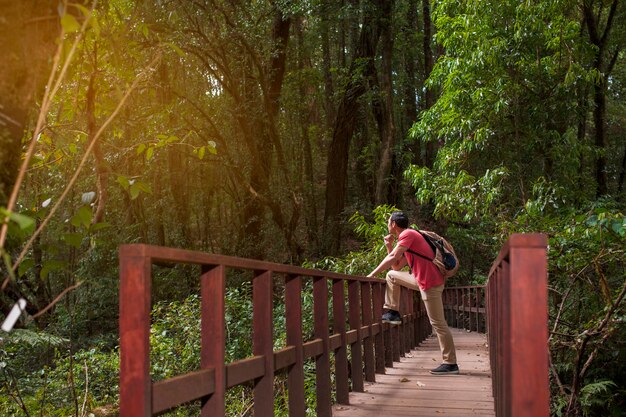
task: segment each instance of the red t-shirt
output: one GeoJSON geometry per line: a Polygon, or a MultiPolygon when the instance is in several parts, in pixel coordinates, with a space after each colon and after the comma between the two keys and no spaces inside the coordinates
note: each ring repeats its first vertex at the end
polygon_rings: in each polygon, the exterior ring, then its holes
{"type": "MultiPolygon", "coordinates": [[[[409,253],[407,250],[404,254],[407,260],[408,264],[412,266],[412,273],[415,278],[418,285],[421,289],[425,291],[433,287],[439,286],[444,284],[444,278],[437,267],[430,261],[419,256],[409,253]]],[[[434,256],[432,249],[421,234],[415,230],[408,228],[401,232],[398,238],[398,245],[408,248],[415,252],[431,258],[434,256]]]]}

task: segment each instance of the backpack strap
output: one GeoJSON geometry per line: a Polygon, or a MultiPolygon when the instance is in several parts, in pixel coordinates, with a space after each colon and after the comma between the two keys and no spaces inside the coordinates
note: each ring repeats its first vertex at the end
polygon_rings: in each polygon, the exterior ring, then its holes
{"type": "MultiPolygon", "coordinates": [[[[418,256],[431,262],[433,262],[435,258],[428,257],[420,253],[414,251],[409,248],[407,248],[407,252],[408,252],[414,255],[418,256]]],[[[433,255],[434,253],[436,257],[436,249],[432,243],[421,231],[417,230],[417,231],[428,244],[431,248],[433,251],[433,255]]],[[[412,264],[407,259],[411,273],[412,273],[412,264]]]]}
{"type": "Polygon", "coordinates": [[[432,262],[435,258],[431,258],[419,253],[414,251],[409,248],[407,248],[407,252],[411,253],[411,254],[415,255],[432,262]]]}

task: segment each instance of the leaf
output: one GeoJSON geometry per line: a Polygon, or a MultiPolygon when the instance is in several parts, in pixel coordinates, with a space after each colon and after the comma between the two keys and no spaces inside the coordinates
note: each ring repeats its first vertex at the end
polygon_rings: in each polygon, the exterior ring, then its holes
{"type": "Polygon", "coordinates": [[[74,16],[72,16],[72,15],[67,13],[62,16],[61,20],[61,24],[63,29],[66,33],[70,33],[78,31],[80,29],[80,25],[74,16]]]}
{"type": "MultiPolygon", "coordinates": [[[[34,219],[28,216],[22,214],[11,212],[10,211],[9,216],[10,220],[15,221],[13,222],[17,223],[21,230],[25,230],[34,227],[35,221],[34,219]]],[[[3,209],[3,215],[7,211],[3,209]]]]}
{"type": "Polygon", "coordinates": [[[208,141],[208,149],[211,154],[215,155],[217,154],[216,143],[213,141],[208,141]]]}
{"type": "Polygon", "coordinates": [[[148,148],[146,152],[146,159],[147,161],[151,159],[152,159],[154,152],[154,147],[148,147],[148,148]]]}
{"type": "Polygon", "coordinates": [[[44,262],[40,275],[41,280],[46,280],[50,272],[52,272],[62,270],[66,267],[67,263],[65,261],[53,260],[49,260],[44,262]]]}
{"type": "Polygon", "coordinates": [[[92,210],[89,206],[85,205],[80,207],[76,214],[72,218],[70,221],[71,224],[76,227],[83,226],[88,229],[91,223],[93,214],[92,210]]]}
{"type": "Polygon", "coordinates": [[[101,223],[96,223],[91,226],[90,230],[93,232],[101,230],[107,228],[111,226],[110,223],[106,222],[99,222],[101,223]]]}
{"type": "Polygon", "coordinates": [[[33,267],[35,263],[33,259],[32,258],[28,258],[26,259],[25,259],[19,264],[18,269],[18,276],[23,276],[27,271],[33,267]]]}
{"type": "Polygon", "coordinates": [[[10,256],[4,249],[4,248],[0,247],[0,253],[2,256],[4,262],[5,268],[9,275],[10,279],[14,282],[16,278],[12,267],[12,264],[10,256]]]}
{"type": "Polygon", "coordinates": [[[63,241],[64,241],[69,245],[78,249],[81,245],[84,235],[80,233],[68,233],[63,235],[63,241]]]}
{"type": "Polygon", "coordinates": [[[136,154],[138,155],[142,154],[145,150],[146,149],[146,145],[143,143],[142,143],[137,147],[136,154]]]}
{"type": "Polygon", "coordinates": [[[202,146],[204,147],[200,147],[198,151],[198,156],[200,160],[203,160],[205,154],[206,148],[206,147],[202,146]]]}
{"type": "Polygon", "coordinates": [[[150,194],[152,193],[151,187],[146,183],[142,181],[136,181],[130,185],[130,189],[129,189],[131,197],[131,199],[135,199],[139,196],[140,192],[142,192],[150,194]]]}
{"type": "Polygon", "coordinates": [[[140,191],[140,187],[138,187],[137,183],[133,183],[130,187],[129,191],[132,200],[136,199],[139,195],[140,191]]]}
{"type": "Polygon", "coordinates": [[[122,186],[125,190],[128,190],[130,183],[127,177],[125,176],[119,175],[116,180],[116,182],[122,186]]]}

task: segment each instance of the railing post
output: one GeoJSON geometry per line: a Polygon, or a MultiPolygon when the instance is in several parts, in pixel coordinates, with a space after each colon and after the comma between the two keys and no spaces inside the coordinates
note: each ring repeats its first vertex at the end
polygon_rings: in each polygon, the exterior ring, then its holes
{"type": "Polygon", "coordinates": [[[383,325],[382,321],[383,303],[383,294],[384,288],[380,282],[376,282],[373,289],[374,321],[378,328],[378,331],[375,337],[376,370],[376,373],[385,374],[385,347],[383,325]]]}
{"type": "Polygon", "coordinates": [[[254,414],[257,416],[269,416],[273,415],[274,403],[273,399],[274,395],[274,366],[273,343],[273,319],[272,315],[273,303],[272,275],[271,271],[264,271],[253,278],[253,354],[264,357],[265,370],[264,375],[255,381],[254,392],[254,414]]]}
{"type": "Polygon", "coordinates": [[[302,277],[295,275],[287,275],[285,282],[286,335],[286,345],[295,347],[295,363],[288,370],[288,391],[289,415],[295,417],[305,416],[304,373],[303,363],[304,363],[302,332],[302,303],[301,299],[302,281],[302,277]]]}
{"type": "Polygon", "coordinates": [[[225,290],[226,272],[223,266],[211,267],[203,266],[201,278],[201,369],[215,368],[215,389],[213,394],[202,400],[201,417],[215,416],[221,416],[225,414],[225,395],[226,387],[225,358],[225,290]]]}
{"type": "Polygon", "coordinates": [[[328,294],[327,281],[325,277],[316,277],[313,281],[314,305],[314,326],[315,338],[322,339],[323,351],[316,359],[316,374],[317,416],[322,417],[332,417],[332,408],[330,378],[330,357],[328,307],[328,294]]]}
{"type": "Polygon", "coordinates": [[[150,417],[152,413],[151,403],[152,401],[149,352],[150,348],[149,338],[150,328],[151,288],[151,266],[149,258],[142,255],[140,246],[132,245],[122,245],[119,249],[120,273],[120,317],[119,321],[120,331],[120,417],[150,417]]]}
{"type": "Polygon", "coordinates": [[[375,367],[374,350],[372,330],[372,305],[371,282],[361,282],[361,289],[363,326],[367,326],[367,335],[364,339],[363,348],[364,348],[365,368],[365,380],[369,382],[375,382],[375,367]]]}
{"type": "Polygon", "coordinates": [[[548,345],[547,279],[546,236],[537,234],[522,235],[512,235],[502,250],[490,273],[487,291],[488,327],[496,416],[517,417],[547,417],[549,412],[548,345]]]}
{"type": "Polygon", "coordinates": [[[360,283],[357,281],[350,281],[348,285],[349,313],[349,322],[351,330],[357,330],[357,340],[351,344],[351,363],[352,389],[357,392],[364,392],[363,369],[362,347],[361,316],[361,310],[359,292],[360,283]]]}
{"type": "Polygon", "coordinates": [[[333,298],[333,323],[334,333],[341,335],[341,344],[335,352],[336,394],[336,399],[339,404],[349,404],[349,385],[346,332],[345,297],[344,280],[339,279],[335,279],[332,284],[333,298]]]}
{"type": "Polygon", "coordinates": [[[549,415],[549,405],[548,344],[547,278],[546,237],[542,235],[531,235],[519,245],[512,243],[509,257],[511,266],[510,289],[510,320],[511,325],[510,358],[512,401],[510,405],[510,417],[532,416],[536,417],[549,415]],[[527,390],[528,386],[533,386],[534,390],[527,390]]]}

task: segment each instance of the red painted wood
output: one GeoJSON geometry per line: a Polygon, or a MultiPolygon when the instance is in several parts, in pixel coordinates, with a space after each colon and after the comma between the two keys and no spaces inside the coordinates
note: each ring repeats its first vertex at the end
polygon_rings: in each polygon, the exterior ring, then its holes
{"type": "Polygon", "coordinates": [[[225,399],[226,383],[225,360],[225,346],[226,338],[224,317],[225,313],[225,289],[226,273],[224,266],[204,267],[200,278],[201,284],[201,356],[200,360],[202,369],[215,369],[215,389],[213,394],[202,400],[201,417],[222,416],[225,412],[225,399]]]}
{"type": "Polygon", "coordinates": [[[149,343],[151,299],[151,269],[149,259],[142,256],[141,252],[122,245],[119,250],[120,274],[120,417],[148,417],[152,415],[152,407],[149,353],[150,348],[149,343]]]}
{"type": "Polygon", "coordinates": [[[385,354],[384,333],[382,320],[383,308],[383,293],[384,289],[381,283],[374,283],[373,292],[373,322],[378,325],[379,330],[375,337],[374,344],[375,344],[376,364],[376,373],[383,374],[385,373],[385,354]]]}
{"type": "Polygon", "coordinates": [[[401,293],[400,312],[403,317],[402,323],[397,326],[399,336],[398,340],[399,344],[398,348],[400,357],[404,357],[407,348],[406,343],[406,329],[407,325],[408,305],[408,299],[407,295],[410,291],[405,288],[401,288],[401,293]]]}
{"type": "Polygon", "coordinates": [[[253,278],[253,353],[263,357],[265,371],[263,376],[255,380],[254,391],[254,414],[260,416],[268,416],[273,415],[274,403],[273,399],[274,395],[274,379],[273,330],[273,316],[272,312],[273,304],[273,297],[272,274],[270,271],[264,271],[253,278]]]}
{"type": "Polygon", "coordinates": [[[211,369],[207,369],[190,373],[154,383],[152,389],[152,413],[157,414],[192,400],[212,394],[214,387],[214,371],[211,369]]]}
{"type": "Polygon", "coordinates": [[[372,304],[371,283],[366,282],[362,282],[361,285],[362,313],[362,324],[368,327],[368,336],[364,338],[363,343],[365,366],[365,380],[369,382],[375,382],[375,363],[373,338],[371,330],[371,326],[373,322],[372,311],[372,304]]]}
{"type": "Polygon", "coordinates": [[[351,364],[352,388],[353,391],[363,392],[364,388],[363,371],[362,344],[361,329],[360,331],[361,323],[360,290],[358,281],[350,281],[348,284],[348,291],[349,311],[348,309],[350,329],[357,329],[357,341],[351,344],[351,364]]]}
{"type": "Polygon", "coordinates": [[[515,417],[520,416],[549,416],[549,386],[547,345],[548,341],[547,282],[547,269],[546,246],[541,247],[538,242],[545,240],[538,237],[536,241],[528,241],[529,246],[534,242],[536,246],[527,247],[513,246],[510,253],[511,275],[510,281],[511,301],[510,353],[511,357],[510,369],[511,391],[510,416],[515,417]],[[533,386],[533,390],[524,389],[524,387],[533,386]]]}
{"type": "Polygon", "coordinates": [[[304,382],[302,334],[302,303],[301,299],[302,281],[301,277],[294,275],[287,275],[285,282],[286,326],[287,333],[286,338],[287,345],[295,347],[295,356],[296,360],[294,365],[290,367],[288,371],[289,409],[290,416],[305,416],[304,382]]]}
{"type": "Polygon", "coordinates": [[[316,359],[316,388],[317,404],[316,409],[318,417],[332,417],[332,411],[331,387],[330,376],[330,356],[329,339],[328,300],[328,295],[327,280],[323,278],[314,278],[313,283],[314,309],[314,327],[315,337],[322,340],[323,351],[316,359]]]}
{"type": "Polygon", "coordinates": [[[496,415],[516,417],[529,416],[549,416],[549,390],[547,341],[548,337],[547,320],[547,278],[546,237],[542,235],[513,235],[503,248],[491,269],[487,291],[487,302],[490,354],[493,373],[493,386],[496,415]]]}
{"type": "Polygon", "coordinates": [[[333,302],[333,325],[334,333],[341,335],[341,345],[335,351],[335,367],[336,397],[337,403],[342,404],[349,404],[349,386],[348,363],[346,332],[345,295],[345,280],[333,280],[332,286],[333,302]]]}
{"type": "Polygon", "coordinates": [[[401,357],[401,348],[402,346],[400,332],[400,325],[391,325],[390,328],[391,332],[392,344],[392,356],[394,362],[399,362],[401,357]]]}

